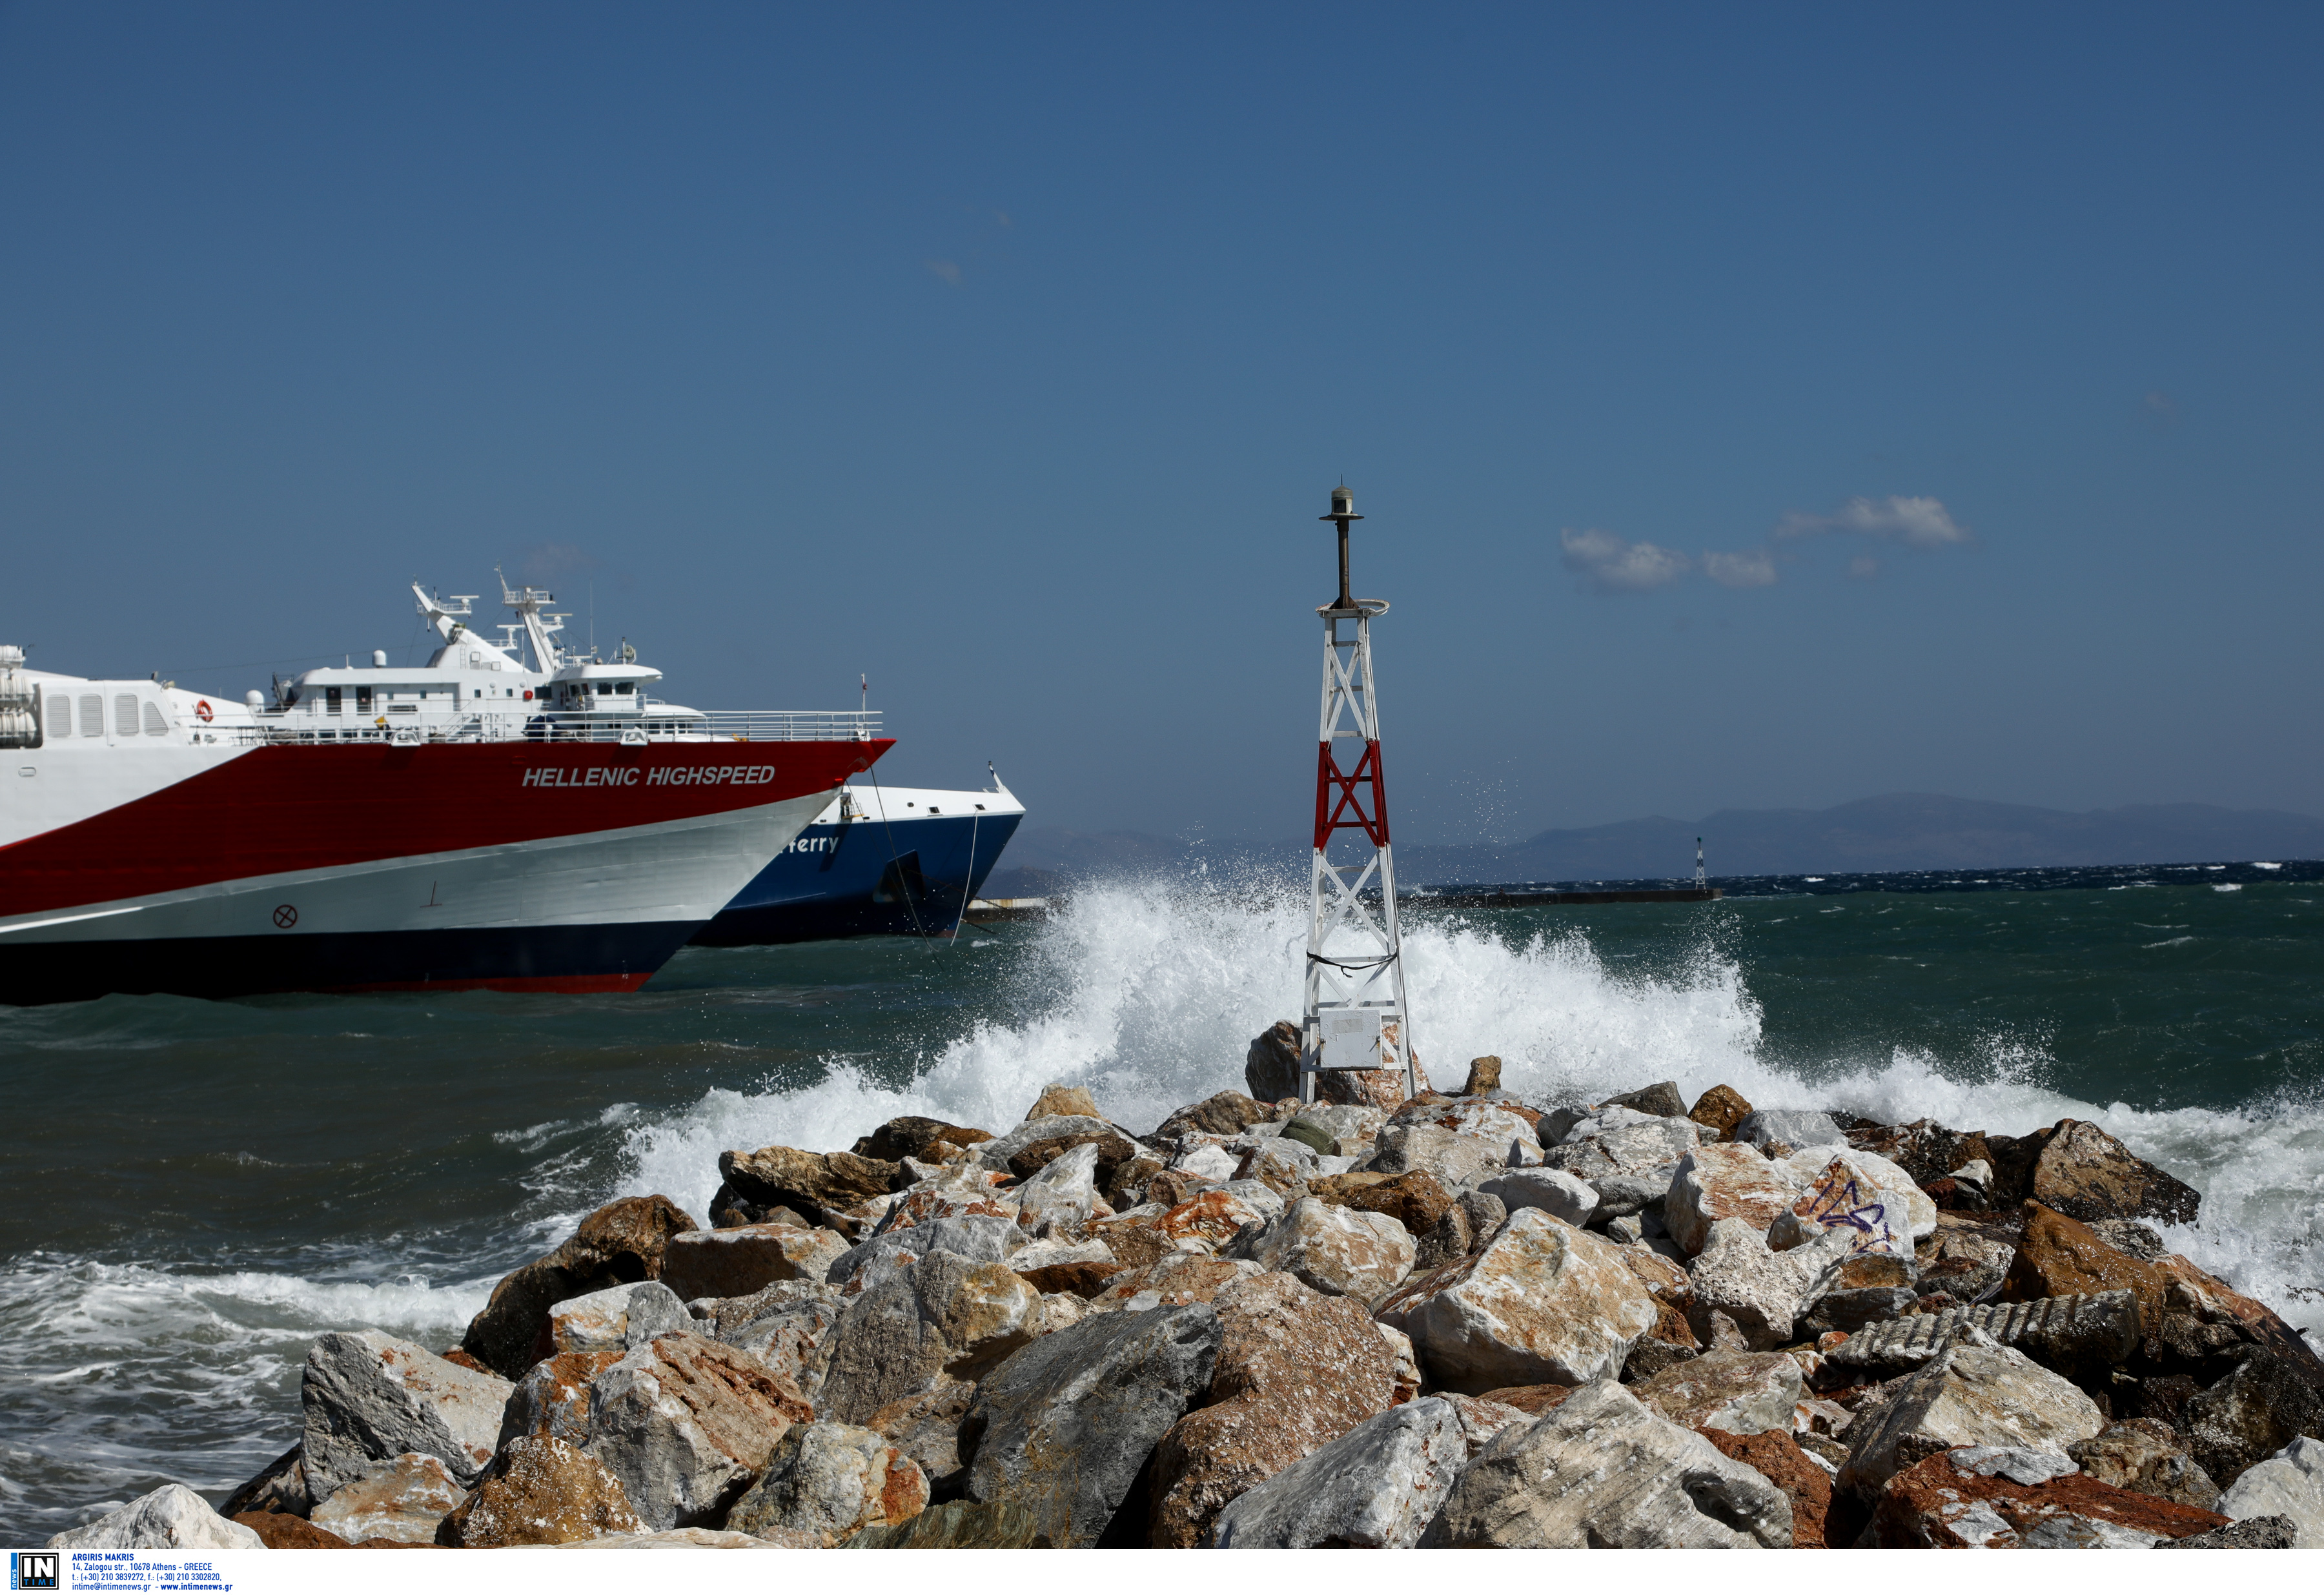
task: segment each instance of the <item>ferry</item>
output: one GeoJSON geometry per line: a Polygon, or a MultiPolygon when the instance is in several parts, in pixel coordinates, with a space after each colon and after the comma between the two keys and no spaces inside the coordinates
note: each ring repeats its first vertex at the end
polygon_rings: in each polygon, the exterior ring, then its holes
{"type": "Polygon", "coordinates": [[[993,772],[988,789],[954,790],[887,788],[857,779],[842,788],[817,816],[694,938],[696,945],[737,946],[881,935],[956,936],[980,890],[1027,811],[993,772]]]}
{"type": "Polygon", "coordinates": [[[503,603],[519,617],[491,641],[472,625],[475,594],[439,598],[413,584],[419,611],[440,639],[425,666],[392,666],[380,650],[366,664],[311,669],[237,702],[154,680],[87,678],[30,668],[21,648],[0,646],[0,1004],[38,1004],[131,992],[223,997],[293,991],[632,991],[695,936],[890,747],[872,712],[705,712],[657,698],[660,677],[625,643],[608,659],[564,648],[553,594],[502,585],[503,603]]]}

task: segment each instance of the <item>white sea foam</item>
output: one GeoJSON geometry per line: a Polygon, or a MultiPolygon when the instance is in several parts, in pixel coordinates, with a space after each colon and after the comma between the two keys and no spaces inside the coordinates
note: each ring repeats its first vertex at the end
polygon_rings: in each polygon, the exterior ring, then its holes
{"type": "MultiPolygon", "coordinates": [[[[1470,1056],[1499,1054],[1506,1088],[1533,1102],[1585,1100],[1656,1080],[1674,1079],[1689,1097],[1725,1082],[1761,1106],[1829,1106],[1893,1122],[1928,1116],[1958,1126],[2016,1135],[2070,1116],[2095,1121],[2206,1193],[2203,1229],[2174,1233],[2173,1244],[2304,1326],[2324,1328],[2324,1255],[2309,1241],[2324,1223],[2324,1117],[2312,1103],[2276,1102],[2230,1114],[2198,1109],[2150,1112],[2081,1101],[2045,1084],[2046,1055],[2009,1037],[1992,1037],[1975,1056],[1941,1059],[1902,1047],[1885,1058],[1819,1060],[1804,1069],[1763,1056],[1760,1011],[1734,962],[1706,945],[1678,971],[1640,975],[1609,968],[1579,933],[1512,945],[1484,927],[1441,919],[1408,928],[1406,944],[1416,1047],[1440,1084],[1457,1087],[1470,1056]]],[[[905,1088],[879,1083],[862,1060],[834,1058],[823,1081],[797,1090],[713,1091],[681,1112],[641,1119],[627,1130],[624,1193],[662,1192],[700,1214],[715,1188],[720,1151],[770,1144],[841,1149],[891,1116],[916,1112],[1000,1129],[1017,1121],[1048,1082],[1088,1085],[1113,1118],[1143,1129],[1179,1104],[1243,1083],[1248,1041],[1273,1020],[1296,1014],[1303,959],[1305,905],[1120,889],[1085,891],[1039,935],[1017,1024],[978,1023],[927,1058],[905,1088]]]]}

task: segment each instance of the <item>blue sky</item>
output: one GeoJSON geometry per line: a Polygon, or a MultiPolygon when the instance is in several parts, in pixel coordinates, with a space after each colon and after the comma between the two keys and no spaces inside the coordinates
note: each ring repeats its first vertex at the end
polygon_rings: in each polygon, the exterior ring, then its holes
{"type": "Polygon", "coordinates": [[[850,705],[862,671],[901,740],[888,778],[967,785],[991,757],[1046,823],[1276,837],[1302,829],[1330,530],[1314,520],[1342,475],[1359,494],[1358,589],[1395,602],[1377,631],[1394,816],[1416,842],[1918,789],[2077,808],[2177,799],[2324,811],[2318,728],[2324,107],[2311,80],[2324,22],[2315,7],[954,8],[255,6],[0,6],[0,633],[53,670],[164,676],[234,694],[321,656],[411,641],[405,580],[488,591],[493,563],[546,580],[668,672],[669,696],[708,707],[850,705]]]}

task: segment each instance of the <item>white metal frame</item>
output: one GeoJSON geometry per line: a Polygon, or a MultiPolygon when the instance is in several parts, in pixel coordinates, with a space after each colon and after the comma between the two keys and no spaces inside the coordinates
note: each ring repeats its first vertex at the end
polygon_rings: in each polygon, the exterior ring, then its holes
{"type": "Polygon", "coordinates": [[[1401,1068],[1407,1096],[1417,1094],[1401,954],[1394,866],[1380,776],[1379,720],[1369,621],[1389,607],[1383,600],[1354,600],[1351,608],[1322,608],[1325,636],[1319,733],[1318,788],[1300,1066],[1302,1100],[1314,1102],[1316,1074],[1323,1070],[1401,1068]],[[1333,1015],[1351,1010],[1376,1012],[1380,1025],[1379,1049],[1354,1056],[1330,1056],[1323,1028],[1333,1015]],[[1335,863],[1331,844],[1350,828],[1366,844],[1335,863]],[[1339,768],[1333,744],[1352,740],[1362,749],[1351,770],[1339,768]],[[1377,914],[1362,895],[1376,884],[1380,894],[1377,914]],[[1364,808],[1364,788],[1369,787],[1372,807],[1364,808]]]}

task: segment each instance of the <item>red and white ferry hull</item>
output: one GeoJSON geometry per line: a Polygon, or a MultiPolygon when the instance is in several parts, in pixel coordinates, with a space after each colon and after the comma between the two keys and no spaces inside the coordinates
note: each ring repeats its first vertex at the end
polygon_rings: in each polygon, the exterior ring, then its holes
{"type": "Polygon", "coordinates": [[[18,838],[0,845],[0,1003],[44,1003],[132,991],[221,997],[269,991],[480,988],[574,992],[634,991],[826,807],[832,790],[893,745],[874,742],[462,742],[50,747],[6,752],[18,838]]]}

